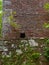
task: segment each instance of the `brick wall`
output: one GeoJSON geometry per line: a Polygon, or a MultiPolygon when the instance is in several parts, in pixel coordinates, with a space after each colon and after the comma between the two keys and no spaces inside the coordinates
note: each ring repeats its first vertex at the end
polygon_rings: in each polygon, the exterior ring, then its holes
{"type": "MultiPolygon", "coordinates": [[[[9,38],[7,39],[13,39],[20,38],[20,34],[23,30],[25,33],[27,38],[34,37],[40,37],[38,38],[43,37],[49,37],[49,29],[45,29],[44,30],[43,25],[45,22],[49,21],[49,19],[46,11],[44,10],[43,5],[47,2],[49,2],[49,0],[37,0],[39,1],[35,0],[11,0],[12,4],[10,5],[5,6],[5,8],[10,9],[12,9],[13,12],[17,12],[16,13],[14,16],[14,20],[15,18],[14,22],[16,22],[16,23],[21,25],[21,28],[20,29],[16,29],[10,26],[7,28],[11,31],[4,33],[4,36],[7,38],[5,39],[9,38]],[[17,33],[18,32],[20,33],[17,33]],[[9,35],[10,35],[10,36],[9,37],[9,35]]],[[[49,22],[48,22],[48,23],[49,23],[49,22]]]]}

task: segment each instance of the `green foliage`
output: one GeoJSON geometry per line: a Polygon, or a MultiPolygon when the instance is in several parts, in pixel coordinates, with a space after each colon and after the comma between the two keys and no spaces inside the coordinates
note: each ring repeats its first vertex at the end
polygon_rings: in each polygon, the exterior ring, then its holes
{"type": "Polygon", "coordinates": [[[0,10],[2,10],[2,5],[0,5],[0,10]]]}
{"type": "Polygon", "coordinates": [[[0,0],[0,37],[2,36],[2,32],[1,34],[2,28],[2,0],[0,0]]]}
{"type": "MultiPolygon", "coordinates": [[[[49,11],[49,3],[48,2],[44,4],[44,8],[48,13],[49,11]]],[[[49,28],[49,23],[44,23],[43,27],[45,28],[49,28]]]]}
{"type": "Polygon", "coordinates": [[[48,61],[49,59],[49,47],[45,47],[44,51],[45,49],[44,55],[48,61]]]}
{"type": "Polygon", "coordinates": [[[16,11],[14,11],[13,14],[14,16],[16,13],[16,11]]]}
{"type": "MultiPolygon", "coordinates": [[[[39,58],[40,54],[41,53],[35,52],[37,53],[33,52],[33,48],[31,47],[30,46],[27,40],[27,43],[26,41],[22,43],[22,41],[17,41],[19,42],[17,46],[17,49],[19,49],[23,52],[21,54],[17,54],[19,53],[15,51],[17,50],[13,48],[12,47],[13,51],[11,49],[10,53],[11,51],[11,55],[6,56],[8,55],[3,55],[1,54],[0,57],[2,55],[2,56],[1,59],[2,57],[1,61],[2,59],[3,65],[39,65],[39,63],[37,63],[38,61],[35,63],[34,58],[35,60],[39,58]]],[[[6,43],[9,45],[10,45],[8,42],[6,43]]],[[[15,44],[13,42],[10,44],[15,44]]]]}
{"type": "Polygon", "coordinates": [[[0,10],[2,10],[2,0],[0,0],[0,10]]]}
{"type": "MultiPolygon", "coordinates": [[[[17,22],[12,21],[14,20],[14,18],[12,14],[9,16],[10,22],[9,23],[12,27],[16,28],[20,28],[21,26],[22,25],[15,23],[17,22]]],[[[14,14],[16,13],[15,11],[14,14]]]]}
{"type": "Polygon", "coordinates": [[[3,15],[1,11],[0,16],[0,23],[2,23],[2,15],[3,15]]]}
{"type": "Polygon", "coordinates": [[[49,3],[45,3],[44,8],[45,10],[49,10],[49,3]]]}
{"type": "Polygon", "coordinates": [[[43,27],[45,28],[49,28],[49,23],[44,23],[43,27]]]}
{"type": "Polygon", "coordinates": [[[49,60],[49,38],[46,38],[44,44],[45,44],[43,48],[44,53],[43,54],[48,62],[49,60]]]}
{"type": "Polygon", "coordinates": [[[33,53],[32,56],[32,58],[36,60],[40,57],[40,53],[33,53]]]}
{"type": "Polygon", "coordinates": [[[19,25],[15,22],[10,22],[10,25],[15,28],[19,28],[21,26],[19,25]]]}
{"type": "Polygon", "coordinates": [[[46,44],[49,44],[49,39],[47,39],[46,42],[46,44]]]}

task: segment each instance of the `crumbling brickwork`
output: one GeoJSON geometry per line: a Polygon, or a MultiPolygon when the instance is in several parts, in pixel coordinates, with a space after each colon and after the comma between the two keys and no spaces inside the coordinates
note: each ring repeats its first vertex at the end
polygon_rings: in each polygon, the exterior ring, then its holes
{"type": "MultiPolygon", "coordinates": [[[[49,29],[47,29],[43,28],[43,24],[46,22],[48,22],[49,24],[48,20],[49,22],[49,20],[46,10],[45,11],[43,7],[46,2],[49,2],[49,0],[10,0],[12,2],[10,4],[9,2],[9,6],[6,2],[6,6],[3,7],[6,9],[12,9],[13,12],[17,12],[16,13],[14,16],[14,20],[15,18],[14,22],[16,22],[16,23],[21,25],[21,28],[17,30],[16,30],[13,28],[9,26],[8,29],[8,30],[10,30],[3,34],[6,36],[6,40],[8,36],[8,39],[14,39],[18,37],[19,38],[20,38],[20,34],[23,30],[27,38],[34,37],[40,37],[38,38],[43,37],[49,37],[49,29]],[[15,32],[20,32],[18,34],[15,32]],[[10,36],[9,37],[9,35],[10,35],[10,36]]],[[[10,1],[8,0],[6,0],[6,1],[10,1]]]]}

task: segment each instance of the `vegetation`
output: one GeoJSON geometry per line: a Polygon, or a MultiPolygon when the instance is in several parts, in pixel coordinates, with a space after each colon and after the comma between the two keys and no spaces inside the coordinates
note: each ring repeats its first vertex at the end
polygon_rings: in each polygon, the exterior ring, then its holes
{"type": "Polygon", "coordinates": [[[20,28],[21,26],[22,25],[15,23],[17,22],[12,22],[16,19],[12,16],[17,13],[15,12],[11,12],[14,14],[12,14],[8,17],[10,20],[10,22],[8,22],[10,25],[16,29],[20,28]]]}
{"type": "Polygon", "coordinates": [[[44,51],[44,55],[48,61],[49,59],[49,47],[45,47],[44,49],[45,53],[44,51]]]}
{"type": "MultiPolygon", "coordinates": [[[[44,8],[47,12],[48,14],[49,12],[49,3],[48,2],[44,4],[44,8]]],[[[44,28],[49,28],[49,23],[44,23],[44,28]]]]}
{"type": "MultiPolygon", "coordinates": [[[[39,52],[34,52],[34,48],[32,46],[31,48],[27,40],[27,42],[25,41],[26,42],[22,41],[24,42],[21,41],[17,41],[19,42],[17,46],[18,47],[12,47],[14,48],[10,50],[12,51],[8,51],[11,53],[9,54],[8,55],[5,51],[6,55],[5,53],[4,55],[2,51],[1,57],[0,55],[3,65],[39,65],[39,61],[38,60],[37,62],[38,58],[39,60],[40,54],[39,52]],[[35,61],[37,61],[36,64],[35,61]]],[[[7,44],[10,45],[9,42],[5,44],[7,44]]],[[[15,43],[11,43],[11,44],[15,44],[15,43]]],[[[7,49],[9,50],[11,49],[7,49]]],[[[15,46],[16,46],[17,45],[15,45],[15,46]]]]}
{"type": "MultiPolygon", "coordinates": [[[[0,61],[1,61],[1,64],[0,65],[40,65],[40,62],[41,62],[39,58],[41,57],[41,55],[43,54],[46,59],[49,60],[49,39],[44,39],[44,41],[43,40],[42,41],[40,40],[39,44],[40,44],[41,41],[43,44],[42,44],[42,49],[44,50],[42,52],[44,52],[44,53],[37,52],[37,49],[36,48],[38,48],[39,51],[39,48],[38,47],[31,47],[27,39],[27,41],[23,41],[24,42],[20,41],[16,43],[16,42],[13,41],[13,42],[11,42],[9,43],[9,40],[8,43],[6,43],[7,45],[6,46],[8,46],[8,51],[6,52],[4,51],[2,52],[2,54],[0,54],[0,61]],[[10,52],[7,54],[7,52],[10,52]],[[12,45],[13,43],[14,45],[12,45]],[[16,46],[15,44],[17,44],[16,46]],[[13,46],[11,47],[11,46],[13,46]],[[14,42],[14,43],[13,42],[14,42]],[[9,48],[10,47],[10,48],[9,48]],[[37,62],[36,62],[37,61],[37,62]],[[39,62],[40,61],[40,62],[39,62]]],[[[19,27],[22,27],[16,23],[12,21],[14,20],[13,15],[9,16],[10,22],[8,22],[11,26],[15,28],[19,28],[19,27]]],[[[1,29],[2,29],[2,1],[0,0],[0,4],[1,6],[0,6],[0,33],[1,33],[1,29]]],[[[44,7],[46,10],[49,10],[49,3],[46,3],[44,6],[44,7]]],[[[49,28],[49,24],[48,23],[44,23],[44,26],[45,28],[49,28]]],[[[16,12],[13,13],[16,14],[16,12]]],[[[1,34],[0,34],[1,37],[1,34]]],[[[38,40],[39,41],[39,40],[38,40]]],[[[40,46],[40,45],[39,45],[40,46]]]]}
{"type": "Polygon", "coordinates": [[[49,39],[46,39],[45,44],[44,51],[44,55],[47,61],[48,60],[49,62],[49,39]]]}
{"type": "Polygon", "coordinates": [[[44,23],[43,27],[45,28],[49,28],[49,23],[44,23]]]}
{"type": "Polygon", "coordinates": [[[1,34],[2,28],[2,0],[0,0],[0,37],[2,36],[2,32],[1,34]]]}
{"type": "Polygon", "coordinates": [[[48,11],[49,9],[49,3],[47,2],[46,4],[45,2],[44,9],[48,11]]]}
{"type": "Polygon", "coordinates": [[[33,53],[32,56],[32,58],[36,60],[40,57],[40,53],[33,53]]]}
{"type": "MultiPolygon", "coordinates": [[[[49,60],[49,39],[46,39],[45,44],[44,51],[44,55],[47,60],[49,60]]],[[[49,3],[45,3],[44,8],[48,13],[49,11],[49,3]]],[[[49,23],[44,23],[44,27],[49,29],[49,23]]]]}

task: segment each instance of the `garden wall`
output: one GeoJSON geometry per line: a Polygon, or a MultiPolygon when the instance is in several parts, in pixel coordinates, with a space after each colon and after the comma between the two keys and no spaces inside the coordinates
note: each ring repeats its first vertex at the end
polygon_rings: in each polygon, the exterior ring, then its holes
{"type": "Polygon", "coordinates": [[[3,17],[3,38],[0,42],[0,65],[49,65],[49,53],[46,53],[48,54],[45,58],[44,53],[45,55],[45,49],[44,51],[45,47],[48,51],[49,52],[49,42],[46,43],[47,42],[45,41],[49,39],[45,39],[42,38],[49,37],[49,29],[47,29],[43,28],[43,24],[46,22],[48,22],[49,24],[49,19],[47,11],[46,10],[45,11],[43,7],[46,2],[49,2],[49,0],[37,0],[39,1],[35,0],[4,0],[3,3],[4,16],[3,17]],[[16,28],[14,23],[13,22],[14,26],[11,26],[8,22],[11,20],[7,17],[11,16],[12,13],[14,18],[12,19],[16,24],[21,26],[20,28],[16,28]],[[33,38],[33,39],[31,38],[32,36],[33,38]],[[30,45],[29,43],[30,41],[30,45]],[[48,45],[46,44],[48,43],[48,45]],[[48,55],[48,59],[47,57],[48,55]],[[21,38],[22,37],[24,38],[21,38]]]}
{"type": "Polygon", "coordinates": [[[49,37],[49,29],[45,29],[43,26],[43,24],[47,22],[48,23],[49,23],[49,19],[47,11],[44,9],[44,4],[47,2],[49,2],[49,0],[37,0],[39,1],[35,0],[19,0],[21,1],[17,0],[12,0],[10,1],[8,0],[3,1],[5,2],[4,5],[4,11],[8,12],[6,13],[8,14],[5,14],[3,21],[3,36],[7,39],[13,39],[20,38],[21,33],[25,33],[25,34],[27,38],[34,37],[32,38],[36,37],[35,38],[45,37],[49,37]],[[7,18],[11,12],[16,12],[13,14],[14,20],[14,22],[18,25],[22,26],[21,27],[17,29],[18,28],[13,27],[9,24],[5,22],[4,24],[5,19],[7,21],[8,20],[9,21],[7,18]],[[17,32],[18,32],[18,33],[17,34],[17,32]],[[9,37],[9,35],[10,35],[10,36],[9,37]]]}

